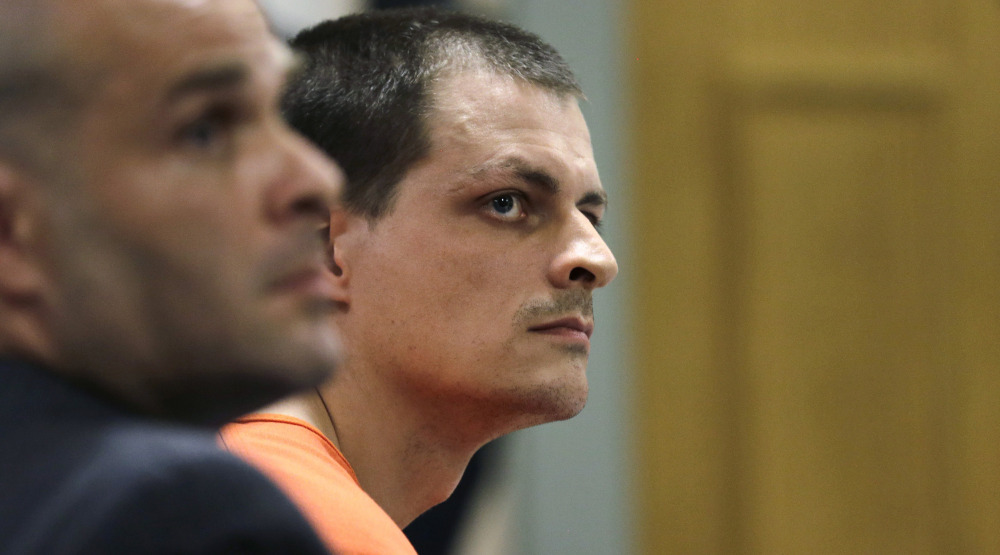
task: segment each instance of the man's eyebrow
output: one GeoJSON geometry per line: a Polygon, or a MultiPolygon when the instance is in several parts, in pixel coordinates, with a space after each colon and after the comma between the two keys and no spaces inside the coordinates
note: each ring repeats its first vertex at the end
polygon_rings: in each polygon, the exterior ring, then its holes
{"type": "Polygon", "coordinates": [[[197,92],[216,90],[231,88],[246,82],[249,78],[250,70],[242,63],[233,63],[206,68],[196,71],[186,76],[172,86],[168,91],[167,96],[168,100],[173,100],[197,92]]]}
{"type": "MultiPolygon", "coordinates": [[[[553,195],[558,194],[561,189],[558,179],[543,169],[539,168],[519,157],[511,157],[482,167],[474,173],[479,173],[499,170],[511,171],[520,179],[543,190],[547,193],[553,195]]],[[[608,206],[608,197],[605,191],[599,189],[585,193],[578,201],[576,206],[608,206]]]]}
{"type": "Polygon", "coordinates": [[[550,194],[555,195],[561,190],[557,179],[549,173],[536,167],[519,157],[512,157],[488,163],[471,172],[473,176],[496,172],[501,173],[511,173],[517,178],[541,189],[550,194]]]}
{"type": "Polygon", "coordinates": [[[586,194],[577,202],[577,206],[598,206],[607,207],[608,203],[608,196],[606,192],[602,190],[598,191],[593,191],[586,194]]]}
{"type": "Polygon", "coordinates": [[[526,165],[516,165],[513,168],[517,176],[521,179],[539,188],[552,195],[558,194],[560,190],[559,183],[557,179],[546,171],[530,167],[526,165]]]}

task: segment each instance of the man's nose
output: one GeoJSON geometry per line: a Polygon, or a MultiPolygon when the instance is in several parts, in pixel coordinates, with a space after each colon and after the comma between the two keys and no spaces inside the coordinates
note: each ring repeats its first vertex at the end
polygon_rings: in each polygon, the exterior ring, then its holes
{"type": "Polygon", "coordinates": [[[329,222],[331,208],[339,204],[345,181],[344,175],[337,164],[305,139],[293,133],[289,130],[283,140],[282,146],[286,156],[285,170],[272,186],[268,193],[267,211],[270,218],[279,223],[302,220],[310,220],[318,226],[326,226],[329,222]]]}
{"type": "Polygon", "coordinates": [[[607,244],[587,218],[581,215],[572,223],[564,248],[557,254],[550,270],[550,280],[559,288],[581,287],[591,290],[606,286],[614,279],[618,271],[617,261],[607,244]]]}

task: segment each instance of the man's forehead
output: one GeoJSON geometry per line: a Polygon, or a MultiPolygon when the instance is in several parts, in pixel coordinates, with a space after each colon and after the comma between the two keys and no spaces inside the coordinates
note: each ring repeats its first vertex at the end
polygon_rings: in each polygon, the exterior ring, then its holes
{"type": "Polygon", "coordinates": [[[435,80],[431,93],[432,107],[424,121],[429,134],[432,150],[454,143],[478,143],[537,142],[567,149],[573,157],[593,159],[593,150],[588,127],[574,95],[554,91],[509,75],[505,75],[489,70],[469,70],[456,73],[446,73],[442,79],[435,80]]]}
{"type": "Polygon", "coordinates": [[[483,65],[446,67],[435,75],[429,92],[435,112],[454,112],[464,110],[473,110],[477,113],[490,113],[500,109],[495,102],[512,99],[536,106],[545,106],[557,110],[563,110],[577,105],[578,96],[569,93],[559,92],[546,87],[483,65]]]}
{"type": "MultiPolygon", "coordinates": [[[[223,57],[218,59],[207,59],[186,68],[170,83],[165,95],[167,101],[174,100],[189,93],[215,89],[221,89],[244,83],[253,78],[254,69],[249,60],[223,57]]],[[[287,47],[276,42],[268,54],[270,68],[275,72],[272,78],[284,79],[287,75],[300,67],[299,58],[295,57],[287,47]]]]}
{"type": "Polygon", "coordinates": [[[53,10],[52,23],[57,35],[62,34],[67,47],[82,49],[71,54],[94,52],[93,57],[111,62],[161,51],[180,54],[240,41],[248,42],[266,37],[273,38],[268,31],[266,22],[253,0],[106,0],[88,0],[84,2],[69,0],[52,0],[58,4],[58,9],[53,10]]]}
{"type": "Polygon", "coordinates": [[[79,11],[78,5],[62,0],[65,10],[58,16],[66,23],[66,46],[74,58],[75,70],[86,81],[133,81],[148,89],[161,82],[164,88],[175,88],[180,81],[188,80],[191,73],[217,73],[215,67],[244,65],[244,72],[259,69],[271,70],[283,76],[293,59],[289,49],[271,34],[256,4],[250,0],[93,0],[93,8],[80,15],[79,21],[71,21],[79,11]]]}

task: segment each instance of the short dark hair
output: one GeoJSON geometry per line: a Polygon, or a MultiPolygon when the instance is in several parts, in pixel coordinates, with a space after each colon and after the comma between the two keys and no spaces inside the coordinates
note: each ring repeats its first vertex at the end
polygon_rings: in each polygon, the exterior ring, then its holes
{"type": "Polygon", "coordinates": [[[412,165],[427,155],[431,146],[426,121],[433,107],[431,83],[446,71],[480,67],[518,79],[561,96],[583,96],[573,72],[556,50],[537,36],[509,24],[438,8],[413,8],[385,10],[352,15],[319,24],[296,35],[290,45],[305,56],[305,70],[290,83],[282,105],[288,122],[339,163],[348,178],[344,198],[346,208],[373,221],[391,211],[396,186],[412,165]]]}

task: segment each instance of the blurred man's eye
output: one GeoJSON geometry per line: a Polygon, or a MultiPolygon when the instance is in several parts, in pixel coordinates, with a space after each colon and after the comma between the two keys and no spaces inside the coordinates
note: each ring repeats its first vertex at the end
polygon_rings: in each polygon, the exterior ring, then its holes
{"type": "Polygon", "coordinates": [[[226,106],[213,106],[206,110],[195,119],[182,127],[179,133],[179,140],[185,146],[201,150],[210,150],[224,147],[238,121],[236,110],[226,106]]]}

